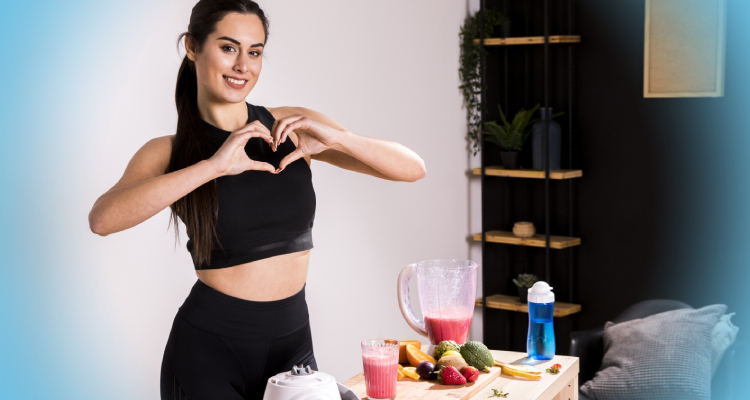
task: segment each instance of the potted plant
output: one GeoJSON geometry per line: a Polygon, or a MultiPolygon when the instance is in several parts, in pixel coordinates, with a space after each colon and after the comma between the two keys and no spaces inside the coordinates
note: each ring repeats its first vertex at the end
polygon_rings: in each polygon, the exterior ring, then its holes
{"type": "MultiPolygon", "coordinates": [[[[479,67],[482,50],[479,44],[473,41],[480,38],[480,14],[478,10],[473,16],[468,16],[460,30],[460,62],[459,75],[461,83],[460,87],[467,111],[468,137],[474,156],[479,150],[481,112],[480,108],[481,80],[479,67]]],[[[489,7],[484,13],[484,38],[491,37],[495,28],[507,22],[507,18],[499,11],[489,7]]]]}
{"type": "Polygon", "coordinates": [[[534,283],[538,281],[536,275],[532,274],[519,274],[517,280],[515,277],[513,280],[514,284],[518,287],[519,299],[521,303],[528,303],[528,290],[532,287],[534,283]]]}
{"type": "Polygon", "coordinates": [[[523,145],[530,133],[530,129],[531,118],[539,107],[539,103],[530,110],[522,109],[515,114],[512,122],[508,122],[500,106],[498,106],[503,125],[499,125],[494,121],[485,122],[485,129],[483,133],[486,137],[486,140],[500,147],[503,164],[503,167],[507,169],[518,169],[518,155],[522,149],[523,145]]]}

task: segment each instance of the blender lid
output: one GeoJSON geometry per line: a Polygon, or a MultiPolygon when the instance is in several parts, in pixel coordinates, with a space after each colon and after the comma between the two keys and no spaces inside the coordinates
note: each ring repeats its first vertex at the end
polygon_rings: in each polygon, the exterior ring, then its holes
{"type": "Polygon", "coordinates": [[[287,372],[277,374],[270,379],[271,383],[279,386],[290,387],[308,387],[312,388],[328,384],[336,381],[331,375],[318,371],[314,371],[308,366],[301,368],[294,365],[292,370],[287,372]]]}
{"type": "Polygon", "coordinates": [[[309,366],[303,367],[294,366],[292,370],[282,373],[277,374],[269,379],[264,399],[274,399],[287,398],[292,395],[295,398],[303,393],[312,396],[317,396],[313,393],[320,393],[323,397],[321,399],[338,391],[338,396],[332,398],[344,400],[361,400],[358,396],[347,387],[336,381],[331,375],[318,371],[312,370],[309,366]],[[329,395],[322,395],[326,391],[329,395]],[[333,389],[332,393],[329,391],[333,389]]]}

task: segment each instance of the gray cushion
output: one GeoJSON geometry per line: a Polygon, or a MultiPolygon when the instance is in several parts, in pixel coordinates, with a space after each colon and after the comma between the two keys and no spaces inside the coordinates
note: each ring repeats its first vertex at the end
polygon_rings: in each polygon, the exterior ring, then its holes
{"type": "Polygon", "coordinates": [[[600,400],[705,399],[710,399],[711,387],[711,364],[712,360],[711,335],[713,328],[726,310],[726,305],[712,305],[697,309],[682,309],[664,312],[646,317],[616,324],[609,322],[605,324],[603,338],[605,352],[600,371],[581,387],[581,392],[593,399],[600,400]]]}
{"type": "Polygon", "coordinates": [[[712,331],[712,377],[714,376],[726,351],[735,341],[739,328],[733,325],[730,318],[736,314],[732,313],[721,316],[719,321],[714,327],[712,331]]]}

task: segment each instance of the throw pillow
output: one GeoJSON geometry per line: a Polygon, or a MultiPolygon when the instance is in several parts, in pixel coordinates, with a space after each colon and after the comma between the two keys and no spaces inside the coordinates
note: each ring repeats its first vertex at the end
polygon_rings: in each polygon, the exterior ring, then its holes
{"type": "Polygon", "coordinates": [[[712,378],[720,364],[726,351],[735,341],[739,328],[733,325],[730,319],[735,313],[722,315],[712,331],[712,378]]]}
{"type": "Polygon", "coordinates": [[[710,399],[711,389],[711,377],[708,373],[712,362],[711,333],[718,320],[726,311],[726,305],[712,305],[697,309],[678,309],[616,324],[609,322],[605,324],[603,336],[604,352],[601,369],[592,380],[585,383],[580,389],[586,396],[600,400],[618,400],[689,399],[693,400],[710,399]]]}

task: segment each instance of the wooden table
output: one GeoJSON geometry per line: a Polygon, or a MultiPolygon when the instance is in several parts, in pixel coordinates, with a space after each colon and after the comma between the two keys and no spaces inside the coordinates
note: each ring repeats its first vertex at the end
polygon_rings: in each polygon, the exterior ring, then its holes
{"type": "MultiPolygon", "coordinates": [[[[578,381],[579,363],[578,358],[569,356],[555,356],[552,360],[544,362],[533,362],[527,359],[525,353],[491,350],[495,359],[502,362],[513,364],[531,364],[543,371],[541,380],[533,381],[501,374],[500,367],[493,367],[489,373],[482,373],[476,382],[460,386],[455,385],[441,385],[434,381],[422,381],[406,380],[398,382],[396,399],[402,400],[421,399],[440,399],[485,400],[494,393],[492,389],[501,389],[509,394],[505,399],[512,400],[578,400],[578,381]],[[562,364],[562,371],[555,375],[545,372],[546,368],[557,363],[562,364]]],[[[367,398],[363,372],[342,383],[363,399],[367,398]]],[[[491,397],[491,399],[504,399],[500,397],[491,397]]]]}

